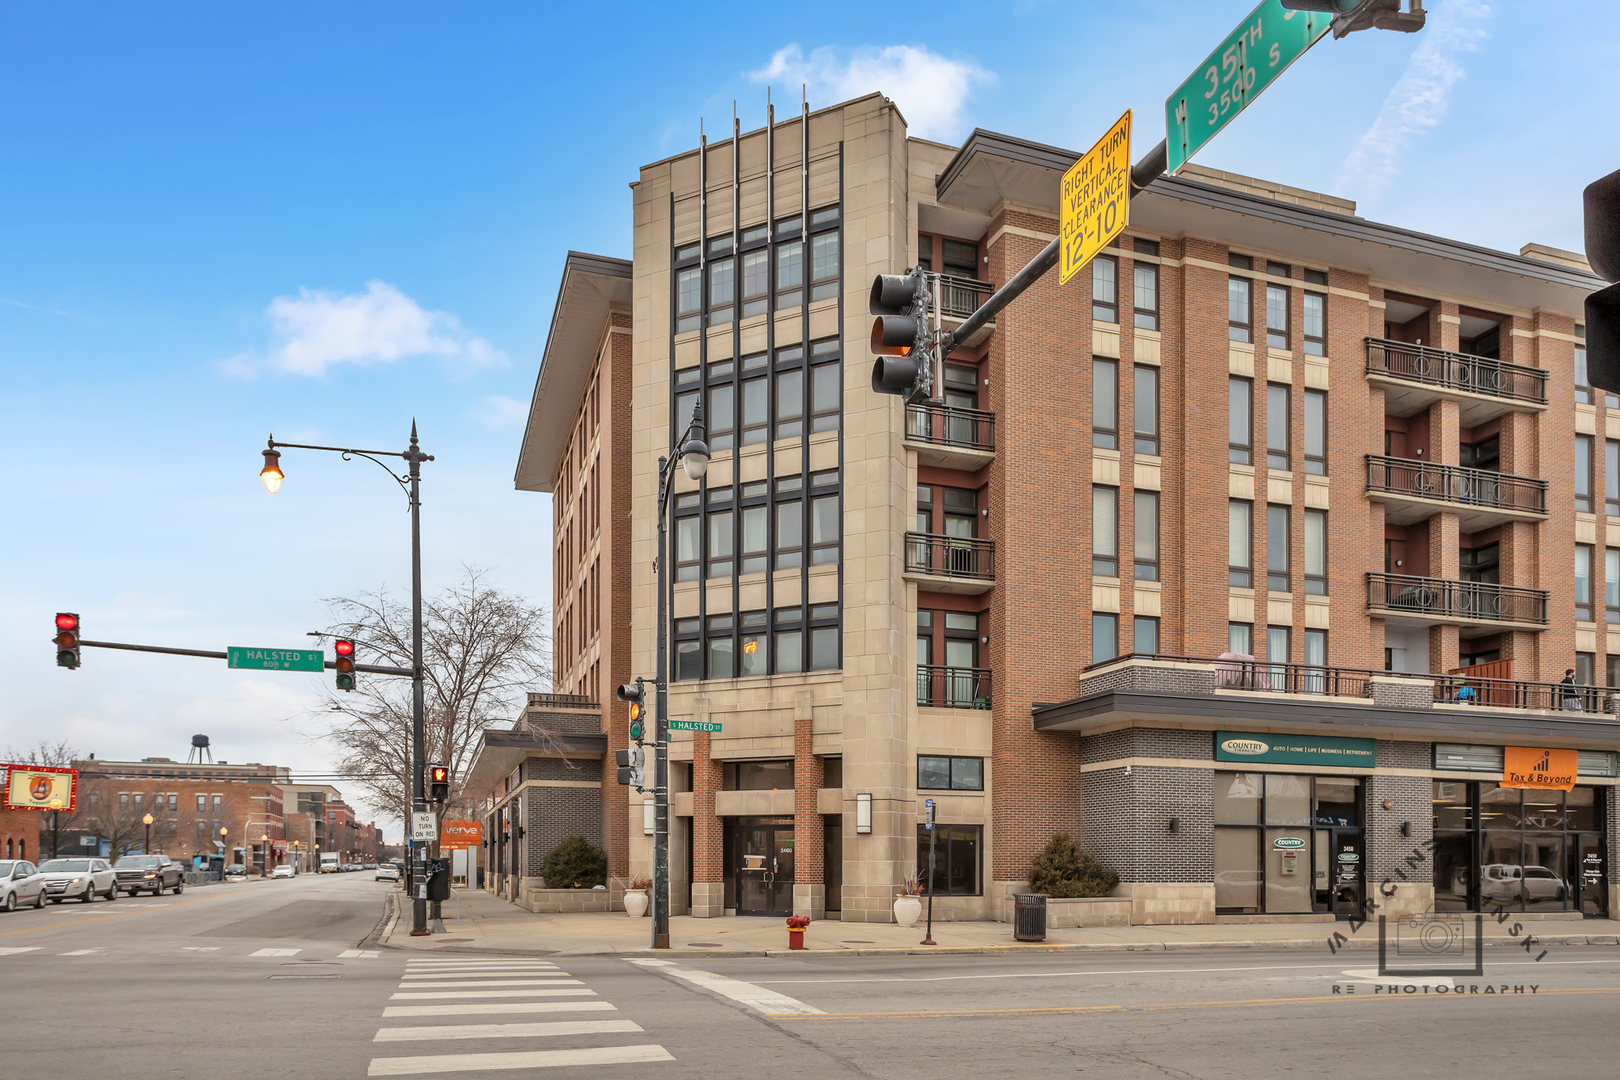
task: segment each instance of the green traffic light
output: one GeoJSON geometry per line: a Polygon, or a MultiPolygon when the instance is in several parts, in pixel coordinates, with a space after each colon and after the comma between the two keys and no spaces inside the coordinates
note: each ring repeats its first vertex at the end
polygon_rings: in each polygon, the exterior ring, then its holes
{"type": "Polygon", "coordinates": [[[354,674],[340,673],[336,675],[336,685],[337,689],[345,691],[354,691],[356,683],[354,674]]]}
{"type": "Polygon", "coordinates": [[[638,742],[642,741],[644,733],[644,727],[640,720],[631,721],[630,728],[630,738],[634,741],[638,742]]]}
{"type": "Polygon", "coordinates": [[[75,669],[78,665],[78,658],[73,650],[69,649],[63,649],[58,651],[57,662],[58,666],[70,669],[75,669]]]}

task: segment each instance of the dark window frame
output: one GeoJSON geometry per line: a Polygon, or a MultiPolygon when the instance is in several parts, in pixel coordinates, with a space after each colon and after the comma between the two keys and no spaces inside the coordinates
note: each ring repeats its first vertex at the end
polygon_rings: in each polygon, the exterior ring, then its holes
{"type": "Polygon", "coordinates": [[[1273,504],[1267,503],[1267,564],[1266,571],[1268,592],[1290,592],[1292,580],[1292,507],[1287,504],[1273,504]],[[1280,545],[1274,543],[1272,523],[1276,519],[1285,523],[1280,545]],[[1276,549],[1281,546],[1280,559],[1276,549]]]}
{"type": "Polygon", "coordinates": [[[1267,405],[1266,440],[1267,468],[1282,471],[1290,471],[1292,456],[1292,388],[1287,384],[1267,382],[1266,387],[1267,405]],[[1274,438],[1280,433],[1281,446],[1274,445],[1274,438]],[[1279,413],[1281,418],[1280,431],[1278,417],[1279,413]],[[1279,400],[1282,408],[1276,408],[1279,400]]]}
{"type": "Polygon", "coordinates": [[[920,821],[917,826],[917,854],[918,873],[932,895],[947,896],[983,896],[983,867],[984,861],[983,826],[936,823],[935,828],[943,842],[935,845],[935,881],[927,881],[927,874],[930,844],[928,830],[920,821]],[[947,833],[960,833],[962,842],[971,845],[974,862],[972,891],[956,889],[949,885],[953,877],[951,853],[956,850],[953,839],[947,837],[947,833]],[[947,886],[942,889],[934,888],[942,877],[947,886]]]}
{"type": "Polygon", "coordinates": [[[1104,485],[1092,484],[1092,520],[1091,525],[1092,577],[1119,578],[1119,498],[1120,488],[1116,485],[1104,485]],[[1113,508],[1112,551],[1108,554],[1099,554],[1097,542],[1100,534],[1096,511],[1098,492],[1108,492],[1112,494],[1113,508]]]}
{"type": "Polygon", "coordinates": [[[1161,379],[1159,367],[1141,363],[1133,365],[1133,449],[1135,454],[1158,456],[1160,452],[1160,395],[1161,379]],[[1150,377],[1151,392],[1144,393],[1143,376],[1150,377]],[[1151,429],[1146,429],[1141,425],[1144,418],[1151,419],[1151,429]],[[1151,397],[1151,406],[1144,408],[1144,397],[1151,397]]]}
{"type": "Polygon", "coordinates": [[[1132,634],[1132,652],[1136,654],[1159,654],[1161,642],[1160,635],[1162,628],[1160,617],[1135,615],[1133,619],[1132,634]],[[1150,627],[1153,639],[1151,648],[1143,648],[1142,634],[1145,627],[1150,627]]]}
{"type": "Polygon", "coordinates": [[[1302,456],[1304,472],[1310,475],[1327,475],[1327,457],[1329,444],[1327,435],[1328,415],[1326,391],[1306,387],[1303,393],[1303,423],[1302,456]]]}
{"type": "Polygon", "coordinates": [[[1328,511],[1322,509],[1307,507],[1304,511],[1302,530],[1302,568],[1304,572],[1305,591],[1307,595],[1328,595],[1328,577],[1326,568],[1330,563],[1327,548],[1329,541],[1328,511]],[[1310,521],[1314,518],[1321,520],[1321,573],[1312,573],[1310,566],[1310,521]]]}
{"type": "MultiPolygon", "coordinates": [[[[916,757],[917,781],[917,790],[966,791],[984,791],[984,758],[967,755],[940,755],[919,753],[916,757]],[[925,759],[937,762],[943,762],[947,781],[944,786],[924,782],[923,763],[925,759]],[[957,783],[957,762],[975,762],[978,767],[977,783],[957,783]]],[[[968,770],[964,767],[964,779],[967,779],[968,770]]]]}
{"type": "Polygon", "coordinates": [[[1575,550],[1574,582],[1572,588],[1576,620],[1582,622],[1592,622],[1594,615],[1593,594],[1593,577],[1595,557],[1595,544],[1577,543],[1573,546],[1575,550]],[[1585,556],[1584,600],[1582,590],[1583,580],[1579,572],[1581,568],[1580,562],[1583,552],[1585,556]]]}
{"type": "Polygon", "coordinates": [[[1227,301],[1228,340],[1253,344],[1254,280],[1248,277],[1237,275],[1229,275],[1227,301]],[[1233,317],[1236,310],[1237,297],[1234,288],[1234,284],[1241,284],[1245,298],[1243,302],[1245,318],[1241,321],[1233,317]]]}
{"type": "Polygon", "coordinates": [[[1133,328],[1157,331],[1159,327],[1160,285],[1159,266],[1155,263],[1149,263],[1138,260],[1133,262],[1133,278],[1132,282],[1133,302],[1133,328]],[[1152,307],[1143,307],[1141,303],[1144,277],[1150,282],[1152,307]]]}
{"type": "Polygon", "coordinates": [[[1253,500],[1229,499],[1228,529],[1229,533],[1229,587],[1253,588],[1254,568],[1254,530],[1253,526],[1254,504],[1253,500]],[[1232,548],[1231,523],[1235,520],[1242,520],[1245,526],[1246,544],[1246,564],[1231,564],[1230,557],[1232,548]],[[1235,519],[1232,513],[1233,506],[1239,506],[1243,508],[1235,519]]]}
{"type": "Polygon", "coordinates": [[[1280,283],[1268,281],[1266,285],[1266,321],[1267,347],[1286,351],[1291,348],[1291,306],[1292,290],[1289,286],[1280,283]],[[1281,294],[1282,306],[1282,326],[1274,326],[1272,320],[1272,308],[1273,290],[1281,294]]]}
{"type": "Polygon", "coordinates": [[[1248,377],[1228,375],[1228,433],[1229,463],[1253,465],[1254,429],[1254,380],[1248,377]],[[1233,410],[1234,404],[1241,400],[1244,409],[1243,426],[1248,441],[1241,443],[1232,441],[1235,417],[1233,410]],[[1241,396],[1233,393],[1241,388],[1241,396]]]}
{"type": "Polygon", "coordinates": [[[1118,325],[1118,258],[1111,255],[1099,255],[1093,261],[1092,288],[1093,292],[1092,307],[1092,320],[1118,325]],[[1099,301],[1096,296],[1098,269],[1105,264],[1110,268],[1113,297],[1112,301],[1099,301]]]}
{"type": "Polygon", "coordinates": [[[1575,436],[1575,457],[1574,480],[1575,508],[1577,512],[1593,512],[1594,438],[1591,434],[1580,433],[1575,436]]]}
{"type": "Polygon", "coordinates": [[[1327,312],[1327,299],[1326,294],[1307,290],[1303,292],[1304,302],[1302,317],[1301,337],[1303,344],[1303,352],[1307,355],[1326,356],[1327,312]],[[1320,307],[1318,315],[1321,333],[1317,335],[1311,334],[1310,304],[1314,299],[1320,307]]]}
{"type": "Polygon", "coordinates": [[[1159,491],[1148,489],[1134,489],[1133,494],[1133,579],[1140,581],[1159,581],[1161,577],[1161,495],[1159,491]],[[1151,557],[1143,557],[1141,543],[1143,530],[1142,507],[1146,502],[1152,505],[1152,542],[1151,557]]]}
{"type": "Polygon", "coordinates": [[[1119,364],[1118,359],[1093,356],[1091,385],[1092,393],[1091,418],[1093,447],[1117,450],[1119,446],[1119,426],[1120,402],[1118,372],[1119,364]],[[1108,389],[1112,426],[1099,426],[1099,403],[1103,400],[1098,390],[1104,386],[1108,389]]]}

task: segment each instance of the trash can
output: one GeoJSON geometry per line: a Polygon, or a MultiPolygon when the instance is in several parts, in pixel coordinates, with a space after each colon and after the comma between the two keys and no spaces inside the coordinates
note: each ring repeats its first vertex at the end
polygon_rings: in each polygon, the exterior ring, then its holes
{"type": "Polygon", "coordinates": [[[1046,903],[1047,897],[1043,894],[1014,894],[1014,939],[1020,941],[1044,941],[1046,933],[1046,903]]]}

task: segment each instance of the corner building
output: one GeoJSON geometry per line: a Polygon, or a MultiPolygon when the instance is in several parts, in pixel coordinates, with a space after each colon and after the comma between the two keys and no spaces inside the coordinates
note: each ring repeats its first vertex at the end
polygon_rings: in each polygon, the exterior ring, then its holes
{"type": "MultiPolygon", "coordinates": [[[[632,260],[570,254],[520,459],[517,484],[556,497],[557,690],[601,702],[609,750],[627,737],[612,686],[653,670],[658,460],[703,400],[713,461],[701,483],[677,475],[669,516],[671,719],[719,724],[719,732],[674,732],[671,755],[673,910],[700,915],[787,913],[888,922],[897,885],[926,867],[925,798],[936,804],[935,918],[1007,918],[1034,856],[1055,833],[1069,832],[1122,877],[1111,902],[1054,904],[1051,921],[1205,922],[1228,916],[1348,916],[1380,890],[1387,910],[1514,908],[1595,916],[1613,908],[1616,766],[1620,631],[1620,402],[1584,387],[1579,311],[1597,280],[1578,256],[1532,245],[1512,255],[1363,220],[1349,201],[1193,166],[1137,195],[1126,233],[1067,287],[1049,273],[940,365],[934,402],[909,407],[869,389],[871,279],[920,264],[934,274],[943,326],[961,320],[1056,234],[1058,184],[1075,153],[979,130],[958,148],[908,137],[897,108],[878,94],[794,117],[644,167],[634,185],[632,260]],[[1525,753],[1551,751],[1528,789],[1508,786],[1525,753]],[[1557,787],[1545,776],[1578,761],[1557,787]]],[[[641,802],[603,770],[602,821],[611,875],[650,874],[652,842],[641,802]]]]}

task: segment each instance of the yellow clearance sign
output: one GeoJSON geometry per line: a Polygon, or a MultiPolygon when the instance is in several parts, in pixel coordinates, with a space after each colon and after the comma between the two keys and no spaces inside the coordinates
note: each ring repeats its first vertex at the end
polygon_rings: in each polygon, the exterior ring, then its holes
{"type": "Polygon", "coordinates": [[[1504,748],[1504,766],[1502,787],[1510,788],[1571,791],[1575,785],[1578,765],[1578,752],[1574,750],[1518,747],[1509,746],[1504,748]]]}
{"type": "Polygon", "coordinates": [[[74,770],[43,767],[13,766],[8,767],[7,781],[4,793],[4,807],[12,809],[50,810],[53,799],[60,800],[59,810],[70,812],[76,810],[76,786],[77,774],[74,770]]]}
{"type": "Polygon", "coordinates": [[[1066,283],[1115,237],[1127,225],[1130,188],[1130,147],[1131,113],[1128,109],[1120,119],[1063,177],[1060,196],[1061,213],[1060,284],[1066,283]]]}

